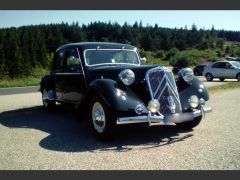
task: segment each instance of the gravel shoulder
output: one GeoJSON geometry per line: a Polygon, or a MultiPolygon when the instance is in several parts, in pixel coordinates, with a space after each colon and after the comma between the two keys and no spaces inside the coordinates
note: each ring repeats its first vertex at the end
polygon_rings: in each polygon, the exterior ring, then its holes
{"type": "Polygon", "coordinates": [[[216,170],[225,169],[240,170],[240,124],[239,117],[240,89],[229,90],[216,92],[210,95],[210,100],[207,104],[213,108],[213,112],[206,115],[206,117],[193,131],[185,132],[179,131],[174,125],[150,127],[127,127],[123,128],[120,135],[113,142],[103,143],[96,140],[91,134],[86,124],[74,110],[58,106],[57,110],[50,112],[45,112],[41,106],[41,97],[40,93],[17,94],[0,96],[0,169],[41,169],[91,169],[98,170],[119,169],[123,170],[136,169],[158,170],[163,169],[184,169],[188,170],[195,169],[205,170],[212,169],[216,170]]]}

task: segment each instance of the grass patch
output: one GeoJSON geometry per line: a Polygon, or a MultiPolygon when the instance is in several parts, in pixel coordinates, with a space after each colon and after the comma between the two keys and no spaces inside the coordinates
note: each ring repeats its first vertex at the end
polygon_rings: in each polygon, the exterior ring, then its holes
{"type": "Polygon", "coordinates": [[[6,75],[1,77],[0,80],[0,88],[17,87],[35,86],[39,85],[42,77],[48,73],[49,71],[48,69],[38,68],[34,68],[29,76],[16,78],[10,78],[10,77],[6,75]]]}
{"type": "Polygon", "coordinates": [[[228,83],[216,86],[209,87],[208,90],[211,92],[222,90],[231,89],[240,88],[240,82],[228,82],[228,83]]]}
{"type": "Polygon", "coordinates": [[[41,80],[41,77],[37,78],[39,77],[24,77],[26,78],[16,79],[8,79],[0,80],[0,88],[14,87],[18,87],[33,86],[39,85],[41,80]]]}

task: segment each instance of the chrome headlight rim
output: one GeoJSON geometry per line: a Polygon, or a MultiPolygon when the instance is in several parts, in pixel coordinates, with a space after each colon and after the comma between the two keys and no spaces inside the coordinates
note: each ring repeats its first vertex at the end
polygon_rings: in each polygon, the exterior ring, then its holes
{"type": "Polygon", "coordinates": [[[125,69],[121,71],[118,76],[121,81],[123,84],[128,86],[133,84],[135,80],[135,76],[134,72],[130,69],[125,69]]]}
{"type": "Polygon", "coordinates": [[[193,79],[194,74],[192,69],[190,68],[183,68],[178,72],[178,76],[182,78],[185,82],[190,83],[194,80],[193,79]]]}

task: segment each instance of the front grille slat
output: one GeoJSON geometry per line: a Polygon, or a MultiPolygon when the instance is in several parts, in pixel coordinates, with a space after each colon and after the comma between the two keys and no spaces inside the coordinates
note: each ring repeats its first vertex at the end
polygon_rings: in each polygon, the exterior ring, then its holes
{"type": "Polygon", "coordinates": [[[147,71],[146,75],[145,79],[146,78],[148,86],[151,96],[152,99],[157,99],[160,103],[160,113],[164,115],[170,115],[168,114],[178,113],[182,111],[179,97],[175,80],[171,71],[164,67],[160,66],[155,68],[154,68],[147,71]]]}

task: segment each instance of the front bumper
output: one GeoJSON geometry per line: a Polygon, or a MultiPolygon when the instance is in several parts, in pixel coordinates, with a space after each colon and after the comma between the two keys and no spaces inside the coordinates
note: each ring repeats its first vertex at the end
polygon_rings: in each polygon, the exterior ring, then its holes
{"type": "Polygon", "coordinates": [[[161,114],[153,115],[150,113],[147,115],[140,116],[126,117],[122,117],[117,119],[117,124],[124,124],[143,123],[149,123],[149,126],[156,125],[164,124],[179,123],[195,120],[193,119],[200,116],[205,116],[205,113],[213,112],[211,107],[208,107],[202,106],[201,109],[196,109],[192,112],[178,113],[167,116],[165,116],[161,114]]]}

